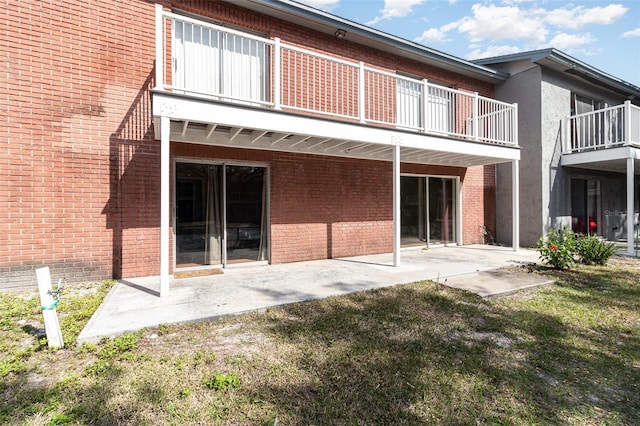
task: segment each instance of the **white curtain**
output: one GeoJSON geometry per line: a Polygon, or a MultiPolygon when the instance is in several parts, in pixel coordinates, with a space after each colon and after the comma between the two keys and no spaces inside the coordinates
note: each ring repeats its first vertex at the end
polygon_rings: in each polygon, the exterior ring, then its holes
{"type": "Polygon", "coordinates": [[[426,117],[426,129],[430,131],[448,133],[454,131],[452,123],[452,118],[450,92],[442,89],[430,86],[429,89],[428,101],[426,117]]]}
{"type": "Polygon", "coordinates": [[[421,128],[422,103],[421,82],[396,79],[396,102],[397,124],[402,127],[417,128],[421,128]]]}
{"type": "Polygon", "coordinates": [[[186,91],[212,95],[223,95],[223,99],[251,105],[257,105],[256,103],[237,100],[242,99],[253,101],[267,101],[266,71],[267,67],[267,51],[264,43],[237,35],[222,32],[189,23],[174,20],[173,28],[173,68],[174,76],[173,85],[186,91]]]}

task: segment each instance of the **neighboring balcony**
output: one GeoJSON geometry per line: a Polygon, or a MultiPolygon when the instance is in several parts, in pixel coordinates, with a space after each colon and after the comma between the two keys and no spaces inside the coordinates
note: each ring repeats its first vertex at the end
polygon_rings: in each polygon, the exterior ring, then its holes
{"type": "Polygon", "coordinates": [[[156,91],[195,99],[291,113],[375,127],[400,130],[480,144],[513,148],[517,148],[517,105],[497,101],[471,92],[461,91],[388,72],[356,60],[347,60],[295,46],[277,38],[269,39],[168,12],[160,7],[156,8],[156,91]]]}
{"type": "Polygon", "coordinates": [[[627,101],[623,104],[568,117],[565,121],[565,132],[563,153],[567,154],[584,152],[629,146],[640,147],[640,108],[627,101]]]}

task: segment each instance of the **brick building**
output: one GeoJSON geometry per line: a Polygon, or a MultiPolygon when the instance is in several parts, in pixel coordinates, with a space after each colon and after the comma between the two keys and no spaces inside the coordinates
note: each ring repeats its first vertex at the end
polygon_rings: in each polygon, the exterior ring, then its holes
{"type": "MultiPolygon", "coordinates": [[[[508,75],[287,0],[180,1],[106,0],[101,2],[9,0],[0,32],[4,65],[0,80],[5,120],[0,147],[0,289],[35,286],[34,268],[46,265],[57,275],[73,282],[160,274],[164,293],[171,273],[250,263],[278,263],[387,252],[393,252],[397,264],[402,246],[483,243],[483,225],[496,232],[495,164],[508,162],[518,175],[517,106],[493,100],[494,87],[508,75]]],[[[511,239],[518,246],[517,222],[511,239]]],[[[515,189],[513,206],[519,206],[515,189]]]]}

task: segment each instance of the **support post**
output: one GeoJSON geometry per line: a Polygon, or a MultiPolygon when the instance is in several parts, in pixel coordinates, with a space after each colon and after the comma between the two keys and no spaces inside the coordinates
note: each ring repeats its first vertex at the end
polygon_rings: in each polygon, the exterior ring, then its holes
{"type": "Polygon", "coordinates": [[[519,160],[513,160],[512,163],[512,241],[513,251],[518,251],[519,247],[519,216],[520,218],[519,209],[519,160]]]}
{"type": "Polygon", "coordinates": [[[281,101],[281,40],[277,36],[274,40],[274,67],[273,89],[273,94],[274,110],[282,110],[281,101]]]}
{"type": "Polygon", "coordinates": [[[396,142],[393,146],[393,266],[397,267],[400,266],[400,254],[401,226],[400,222],[401,218],[400,209],[400,145],[396,142]]]}
{"type": "Polygon", "coordinates": [[[163,10],[162,5],[156,3],[155,8],[155,81],[156,88],[164,89],[164,45],[163,10]]]}
{"type": "Polygon", "coordinates": [[[456,242],[458,246],[462,246],[464,242],[463,227],[463,214],[462,199],[463,201],[462,192],[462,186],[461,181],[459,176],[455,180],[457,198],[456,203],[456,242]]]}
{"type": "Polygon", "coordinates": [[[169,234],[170,212],[170,118],[162,115],[161,120],[161,181],[160,238],[160,297],[165,297],[169,295],[169,234]]]}
{"type": "Polygon", "coordinates": [[[50,347],[64,347],[63,339],[56,311],[57,300],[53,294],[49,267],[37,268],[36,273],[38,284],[41,305],[43,314],[48,345],[50,347]]]}
{"type": "Polygon", "coordinates": [[[634,176],[635,172],[634,167],[634,157],[627,157],[627,180],[626,184],[627,190],[627,254],[631,255],[635,255],[635,242],[634,238],[635,234],[634,193],[634,176]]]}

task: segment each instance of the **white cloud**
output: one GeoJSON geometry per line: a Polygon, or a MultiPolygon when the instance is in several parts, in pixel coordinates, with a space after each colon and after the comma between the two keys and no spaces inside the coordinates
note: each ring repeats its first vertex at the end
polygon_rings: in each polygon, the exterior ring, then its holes
{"type": "Polygon", "coordinates": [[[435,28],[431,28],[425,31],[424,31],[422,35],[414,39],[414,41],[419,43],[426,44],[436,44],[441,43],[447,40],[446,37],[446,31],[442,31],[441,29],[435,28]]]}
{"type": "Polygon", "coordinates": [[[535,44],[543,43],[549,31],[544,24],[544,11],[540,9],[533,9],[523,10],[514,6],[500,6],[476,4],[472,6],[473,17],[463,17],[457,24],[459,32],[468,34],[472,42],[487,40],[503,40],[507,39],[518,40],[526,40],[535,44]]]}
{"type": "Polygon", "coordinates": [[[324,11],[331,12],[334,8],[338,6],[340,0],[295,0],[301,3],[311,6],[324,11]]]}
{"type": "Polygon", "coordinates": [[[575,48],[581,46],[592,43],[595,39],[589,34],[579,34],[559,33],[552,38],[547,44],[547,47],[551,47],[556,48],[562,50],[570,51],[575,48]]]}
{"type": "Polygon", "coordinates": [[[405,17],[413,12],[413,8],[425,2],[427,0],[384,0],[384,7],[376,18],[366,23],[366,25],[374,25],[385,19],[398,18],[405,17]]]}
{"type": "Polygon", "coordinates": [[[609,25],[614,23],[626,14],[627,8],[619,4],[612,4],[605,7],[599,7],[586,8],[583,6],[578,6],[570,9],[566,8],[551,10],[547,12],[546,20],[549,24],[566,29],[576,29],[581,28],[587,25],[609,25]]]}
{"type": "Polygon", "coordinates": [[[633,30],[627,31],[622,34],[622,37],[640,37],[640,27],[633,30]]]}
{"type": "MultiPolygon", "coordinates": [[[[424,43],[442,43],[451,39],[450,32],[454,30],[466,37],[471,51],[469,58],[476,58],[509,54],[524,50],[552,47],[572,52],[580,48],[586,51],[593,51],[592,45],[597,40],[588,32],[577,33],[573,31],[596,25],[612,25],[625,15],[629,9],[621,4],[612,4],[594,7],[569,5],[554,9],[543,8],[544,2],[525,0],[504,0],[499,4],[493,0],[483,0],[472,5],[470,14],[460,19],[439,27],[427,29],[413,41],[424,43]]],[[[640,37],[640,28],[624,33],[623,37],[640,37]]]]}
{"type": "Polygon", "coordinates": [[[474,49],[470,54],[466,55],[466,59],[472,60],[476,59],[493,57],[498,56],[507,55],[517,53],[522,51],[522,49],[516,46],[502,45],[490,45],[484,50],[478,49],[480,48],[474,49]]]}

